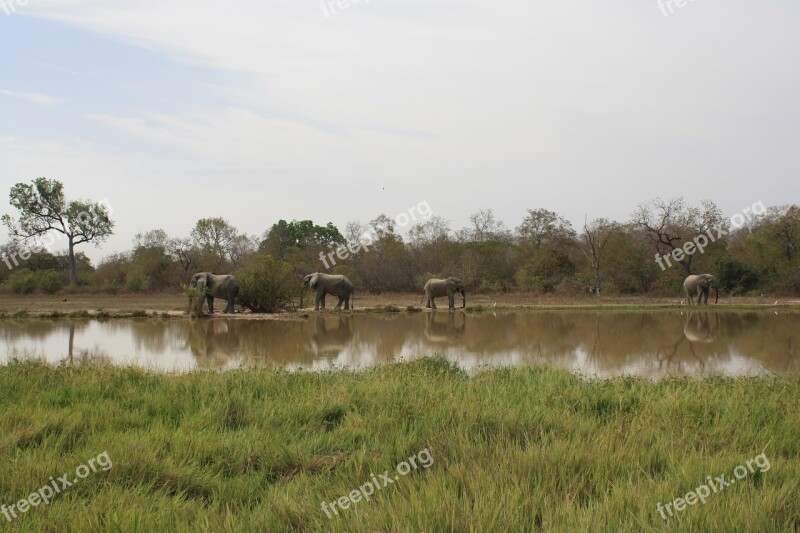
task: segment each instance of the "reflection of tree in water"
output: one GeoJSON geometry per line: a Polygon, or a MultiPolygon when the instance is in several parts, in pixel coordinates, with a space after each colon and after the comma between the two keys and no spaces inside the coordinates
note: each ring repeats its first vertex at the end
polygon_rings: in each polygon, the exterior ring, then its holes
{"type": "Polygon", "coordinates": [[[89,328],[91,324],[91,320],[55,319],[20,320],[0,321],[0,340],[10,347],[9,356],[13,358],[27,359],[31,358],[46,361],[56,354],[46,353],[22,353],[14,347],[14,344],[32,340],[43,341],[47,340],[54,336],[62,336],[66,338],[64,347],[66,355],[58,361],[62,364],[78,365],[83,364],[110,364],[114,361],[109,355],[98,347],[90,348],[80,348],[75,345],[76,334],[89,328]]]}
{"type": "MultiPolygon", "coordinates": [[[[797,350],[798,338],[797,313],[684,312],[676,311],[647,312],[569,312],[545,311],[514,313],[480,314],[463,312],[359,314],[320,313],[306,319],[273,320],[221,319],[167,321],[145,320],[98,321],[86,320],[0,320],[0,336],[10,352],[21,351],[45,342],[58,342],[57,354],[49,353],[50,361],[67,347],[65,361],[75,364],[109,358],[100,350],[80,347],[91,328],[92,342],[121,345],[119,356],[131,345],[119,344],[132,336],[137,351],[158,355],[178,349],[193,355],[200,367],[222,368],[237,364],[252,366],[311,366],[324,357],[335,363],[358,366],[440,353],[467,366],[479,364],[541,364],[580,369],[599,376],[624,372],[647,376],[749,371],[764,369],[781,374],[800,372],[797,350]]],[[[41,354],[22,353],[22,357],[41,354]]]]}
{"type": "Polygon", "coordinates": [[[770,311],[772,312],[746,312],[726,314],[721,315],[722,327],[726,336],[730,338],[730,343],[737,353],[756,359],[767,370],[781,374],[798,373],[800,363],[797,358],[797,346],[800,333],[797,326],[800,315],[793,313],[770,311]]]}
{"type": "Polygon", "coordinates": [[[436,344],[453,344],[462,341],[466,327],[466,312],[444,312],[440,313],[434,310],[429,312],[424,313],[425,319],[425,325],[424,334],[427,341],[436,344]]]}
{"type": "Polygon", "coordinates": [[[9,344],[30,339],[43,340],[58,332],[68,333],[70,330],[75,331],[80,331],[88,328],[91,322],[90,320],[73,320],[28,319],[24,320],[4,320],[0,321],[0,339],[9,344]]]}
{"type": "Polygon", "coordinates": [[[106,353],[102,351],[97,347],[93,349],[78,349],[76,354],[74,343],[76,328],[75,322],[69,324],[69,331],[67,356],[61,360],[61,364],[66,364],[72,366],[76,365],[97,364],[109,365],[113,363],[112,358],[106,353]]]}

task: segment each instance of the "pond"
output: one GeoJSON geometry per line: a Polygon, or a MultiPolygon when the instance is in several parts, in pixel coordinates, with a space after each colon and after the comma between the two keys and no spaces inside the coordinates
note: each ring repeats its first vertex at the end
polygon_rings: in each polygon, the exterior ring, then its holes
{"type": "Polygon", "coordinates": [[[553,311],[474,313],[465,311],[379,314],[322,314],[290,320],[265,320],[221,317],[202,320],[119,319],[113,320],[0,320],[0,365],[14,359],[38,359],[51,363],[132,365],[160,371],[276,366],[291,370],[357,368],[440,353],[469,371],[488,366],[550,365],[593,377],[633,375],[654,379],[674,375],[698,376],[786,375],[799,373],[798,350],[800,312],[731,312],[679,311],[619,312],[605,311],[553,311]]]}

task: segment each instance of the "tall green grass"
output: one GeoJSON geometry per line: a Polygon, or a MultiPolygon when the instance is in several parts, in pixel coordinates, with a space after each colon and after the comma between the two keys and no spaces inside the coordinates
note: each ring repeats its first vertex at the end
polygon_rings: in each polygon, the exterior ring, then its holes
{"type": "Polygon", "coordinates": [[[114,467],[94,474],[10,523],[0,514],[0,530],[39,531],[500,531],[757,531],[792,530],[800,527],[800,379],[677,379],[653,383],[637,379],[586,381],[567,372],[544,368],[490,370],[470,377],[440,358],[379,367],[365,372],[303,373],[263,370],[165,375],[109,367],[55,368],[30,363],[0,367],[0,504],[12,504],[106,450],[114,467]],[[758,472],[664,521],[655,509],[658,502],[667,503],[700,485],[707,477],[726,474],[763,451],[770,460],[770,471],[758,472]],[[416,470],[329,520],[320,502],[332,502],[427,447],[435,460],[429,468],[416,470]]]}

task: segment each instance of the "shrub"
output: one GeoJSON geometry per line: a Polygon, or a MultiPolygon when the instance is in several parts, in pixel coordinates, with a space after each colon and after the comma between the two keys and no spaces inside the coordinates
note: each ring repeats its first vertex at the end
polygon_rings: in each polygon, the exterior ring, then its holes
{"type": "Polygon", "coordinates": [[[189,284],[183,283],[180,286],[183,293],[187,296],[189,304],[189,314],[194,317],[202,316],[203,305],[206,299],[206,296],[204,290],[198,287],[191,287],[189,284]]]}
{"type": "Polygon", "coordinates": [[[47,294],[53,294],[59,291],[64,285],[64,281],[59,273],[54,270],[45,270],[36,273],[36,286],[47,294]]]}
{"type": "Polygon", "coordinates": [[[255,254],[252,258],[236,271],[235,276],[240,285],[240,290],[238,298],[240,304],[254,312],[276,312],[286,308],[292,303],[293,298],[299,295],[302,288],[301,281],[295,274],[292,267],[288,263],[276,260],[266,251],[262,250],[255,254]]]}
{"type": "Polygon", "coordinates": [[[36,275],[27,268],[23,268],[13,272],[8,279],[8,285],[12,291],[18,294],[28,294],[33,293],[36,288],[36,275]]]}
{"type": "Polygon", "coordinates": [[[128,277],[126,281],[126,288],[131,291],[138,292],[145,292],[150,290],[152,284],[149,276],[142,274],[135,274],[128,277]]]}
{"type": "Polygon", "coordinates": [[[718,273],[718,278],[722,287],[732,294],[738,294],[740,295],[757,288],[760,282],[760,277],[758,271],[750,265],[734,259],[728,258],[721,258],[716,261],[716,265],[718,273]]]}

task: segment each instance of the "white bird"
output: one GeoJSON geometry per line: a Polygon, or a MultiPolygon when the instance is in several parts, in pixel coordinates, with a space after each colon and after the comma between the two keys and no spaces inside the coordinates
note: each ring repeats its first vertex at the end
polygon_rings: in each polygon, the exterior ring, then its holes
{"type": "Polygon", "coordinates": [[[493,302],[492,306],[495,307],[497,306],[497,302],[495,302],[497,301],[493,302]]]}
{"type": "Polygon", "coordinates": [[[778,300],[776,300],[773,305],[777,305],[778,304],[778,300]]]}

